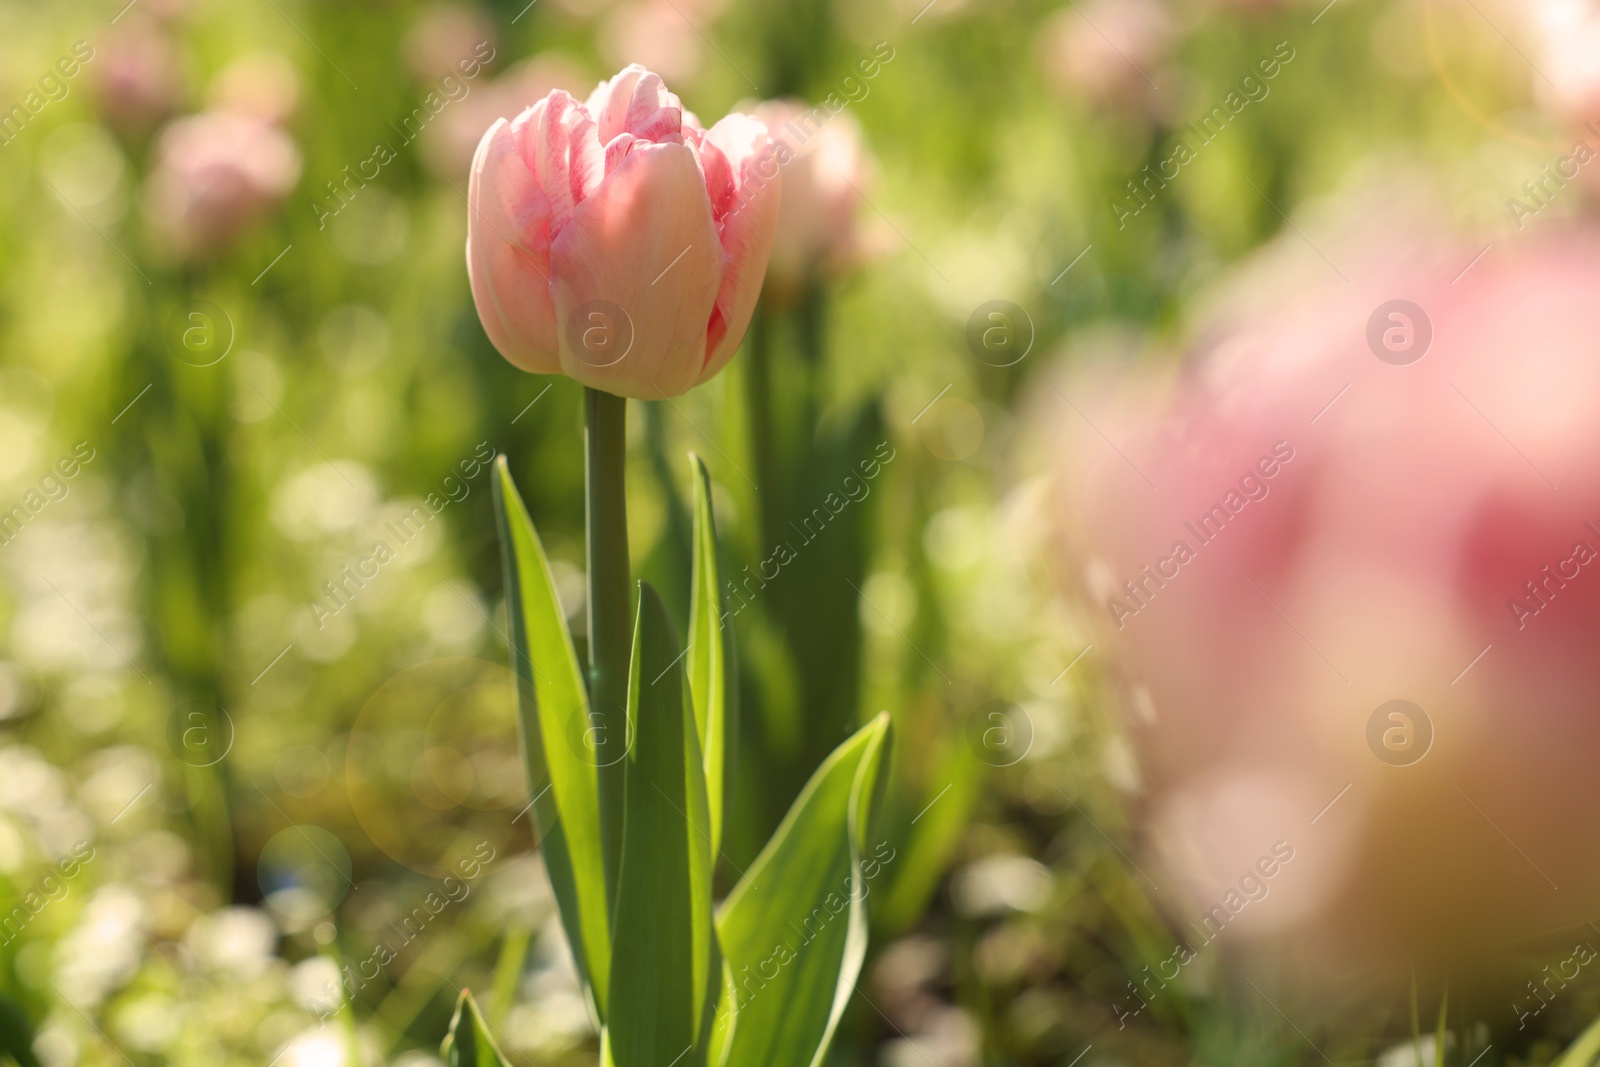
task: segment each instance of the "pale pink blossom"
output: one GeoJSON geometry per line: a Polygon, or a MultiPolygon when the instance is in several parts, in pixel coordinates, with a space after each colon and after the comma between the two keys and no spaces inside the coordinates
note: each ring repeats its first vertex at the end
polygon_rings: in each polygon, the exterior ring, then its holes
{"type": "Polygon", "coordinates": [[[1239,944],[1268,937],[1300,949],[1309,974],[1428,960],[1491,967],[1508,945],[1583,924],[1600,889],[1600,853],[1587,844],[1600,815],[1600,657],[1600,334],[1594,327],[1595,292],[1600,292],[1600,234],[1571,231],[1520,245],[1498,241],[1478,259],[1479,242],[1400,242],[1392,231],[1358,255],[1316,237],[1348,282],[1308,254],[1310,277],[1271,263],[1201,333],[1202,343],[1177,377],[1096,392],[1084,378],[1067,384],[1056,422],[1070,430],[1058,469],[1071,561],[1124,698],[1146,785],[1147,836],[1165,863],[1169,902],[1184,933],[1239,944]],[[1294,856],[1246,878],[1280,841],[1294,856]],[[1420,715],[1379,711],[1392,700],[1412,701],[1420,715]]]}
{"type": "Polygon", "coordinates": [[[1156,100],[1161,69],[1174,34],[1173,19],[1159,0],[1088,0],[1059,9],[1041,28],[1037,55],[1048,79],[1064,94],[1086,97],[1092,103],[1148,107],[1156,100]]]}
{"type": "MultiPolygon", "coordinates": [[[[422,128],[417,140],[425,165],[434,173],[450,179],[467,174],[484,131],[499,117],[521,111],[527,100],[539,100],[555,89],[569,89],[592,80],[575,62],[560,53],[546,51],[511,66],[501,77],[491,80],[482,71],[470,78],[457,71],[465,90],[461,99],[450,102],[422,128]]],[[[466,70],[472,70],[470,58],[466,70]]]]}
{"type": "Polygon", "coordinates": [[[676,83],[690,80],[700,69],[704,54],[705,41],[697,26],[675,0],[625,0],[607,14],[600,28],[597,41],[603,59],[614,66],[635,61],[656,72],[665,80],[676,83]]]}
{"type": "Polygon", "coordinates": [[[816,281],[834,277],[853,267],[863,256],[863,244],[857,214],[876,171],[857,122],[847,111],[832,116],[825,108],[813,108],[798,100],[775,100],[757,105],[753,112],[772,132],[785,179],[768,275],[769,283],[780,294],[788,294],[816,281]]]}
{"type": "Polygon", "coordinates": [[[413,75],[418,81],[431,86],[446,77],[462,77],[461,63],[495,54],[496,31],[494,20],[488,11],[476,5],[457,3],[434,3],[423,9],[404,39],[403,53],[413,75]]]}
{"type": "Polygon", "coordinates": [[[680,394],[713,375],[732,357],[749,323],[771,249],[779,195],[779,170],[769,133],[758,120],[734,113],[705,130],[656,75],[634,64],[600,86],[584,103],[557,89],[510,121],[498,120],[484,135],[473,163],[466,256],[475,303],[488,336],[505,358],[527,371],[567,374],[590,387],[646,399],[680,394]]]}
{"type": "Polygon", "coordinates": [[[107,125],[128,138],[142,138],[177,109],[182,101],[184,84],[182,58],[168,30],[155,19],[132,13],[107,33],[88,66],[96,105],[107,125]]]}
{"type": "Polygon", "coordinates": [[[179,119],[162,130],[155,147],[155,162],[144,190],[144,212],[162,244],[180,256],[202,256],[219,250],[283,199],[294,187],[301,173],[301,156],[295,144],[282,130],[255,117],[219,109],[179,119]]]}

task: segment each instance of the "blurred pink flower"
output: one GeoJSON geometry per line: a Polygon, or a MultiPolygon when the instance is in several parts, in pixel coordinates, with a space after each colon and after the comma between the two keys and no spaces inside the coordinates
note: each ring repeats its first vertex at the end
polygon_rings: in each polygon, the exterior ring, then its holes
{"type": "Polygon", "coordinates": [[[218,250],[249,225],[257,220],[291,191],[301,175],[301,156],[293,141],[281,129],[248,115],[218,110],[174,120],[162,131],[155,147],[155,162],[144,189],[143,211],[162,243],[181,257],[203,256],[218,250]]]}
{"type": "Polygon", "coordinates": [[[419,83],[432,84],[447,76],[460,76],[459,63],[476,57],[479,45],[488,45],[492,55],[497,36],[494,21],[489,12],[479,6],[460,3],[433,3],[424,8],[406,35],[402,47],[409,68],[419,83]]]}
{"type": "Polygon", "coordinates": [[[732,357],[749,323],[770,253],[778,204],[779,171],[771,139],[759,120],[733,113],[706,131],[656,75],[634,64],[598,87],[584,104],[558,89],[508,122],[501,118],[484,135],[473,164],[466,255],[475,304],[491,341],[507,359],[529,372],[566,374],[593,388],[648,399],[680,394],[716,373],[732,357]]]}
{"type": "Polygon", "coordinates": [[[1097,105],[1148,107],[1155,103],[1160,74],[1174,31],[1172,18],[1159,0],[1091,0],[1059,9],[1042,27],[1038,43],[1039,60],[1047,77],[1063,94],[1084,96],[1097,105]]]}
{"type": "Polygon", "coordinates": [[[499,117],[521,111],[526,100],[538,100],[556,89],[568,89],[592,80],[578,65],[560,53],[546,52],[519,62],[498,79],[466,82],[468,89],[464,98],[449,105],[422,132],[419,145],[424,163],[434,174],[451,179],[467,173],[484,131],[499,117]]]}
{"type": "Polygon", "coordinates": [[[281,125],[293,115],[299,99],[299,80],[293,64],[279,53],[264,52],[243,56],[229,63],[216,77],[209,88],[208,101],[213,109],[224,110],[251,117],[270,124],[281,125]]]}
{"type": "Polygon", "coordinates": [[[1507,945],[1587,920],[1600,884],[1600,854],[1587,843],[1600,816],[1600,658],[1600,336],[1594,328],[1594,294],[1600,290],[1600,234],[1575,232],[1516,247],[1501,241],[1475,261],[1476,246],[1436,240],[1411,251],[1390,232],[1359,255],[1324,245],[1349,281],[1289,285],[1280,259],[1268,259],[1169,389],[1148,382],[1095,396],[1085,379],[1064,386],[1076,406],[1059,411],[1071,441],[1060,484],[1074,563],[1125,693],[1148,793],[1148,830],[1175,880],[1186,929],[1235,943],[1271,933],[1302,951],[1307,973],[1332,974],[1344,967],[1427,961],[1489,967],[1507,945]]]}
{"type": "Polygon", "coordinates": [[[1540,74],[1534,77],[1535,89],[1548,106],[1574,123],[1581,124],[1600,120],[1600,5],[1584,0],[1542,1],[1531,6],[1540,42],[1538,64],[1540,74]]]}
{"type": "Polygon", "coordinates": [[[816,280],[836,275],[852,267],[861,258],[863,250],[856,216],[866,187],[870,185],[875,171],[857,122],[847,111],[830,117],[826,109],[814,109],[801,101],[789,99],[763,102],[752,109],[773,135],[784,177],[772,254],[768,269],[769,284],[780,294],[788,294],[816,280]]]}
{"type": "Polygon", "coordinates": [[[626,0],[609,13],[601,27],[598,41],[602,57],[611,65],[637,62],[660,73],[664,80],[679,82],[692,78],[700,68],[703,56],[703,40],[697,27],[683,10],[675,6],[675,0],[626,0]]]}
{"type": "Polygon", "coordinates": [[[107,33],[90,68],[96,105],[106,124],[127,138],[142,138],[178,108],[184,95],[181,56],[171,36],[158,21],[133,13],[107,33]]]}

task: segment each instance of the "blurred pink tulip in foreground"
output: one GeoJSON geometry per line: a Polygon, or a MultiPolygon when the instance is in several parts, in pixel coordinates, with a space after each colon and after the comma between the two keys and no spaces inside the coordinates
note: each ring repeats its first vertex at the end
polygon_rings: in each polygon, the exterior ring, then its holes
{"type": "Polygon", "coordinates": [[[593,388],[636,398],[674,397],[713,375],[732,357],[748,325],[771,251],[779,196],[779,170],[771,138],[759,120],[733,113],[706,131],[654,74],[634,64],[603,84],[583,104],[557,89],[509,122],[501,118],[484,134],[472,167],[466,258],[475,304],[490,340],[507,359],[529,372],[566,374],[593,388]]]}
{"type": "Polygon", "coordinates": [[[1129,729],[1142,755],[1150,836],[1164,860],[1180,923],[1194,948],[1262,939],[1299,948],[1312,971],[1427,961],[1489,966],[1511,945],[1582,924],[1600,909],[1600,774],[1600,404],[1600,336],[1593,311],[1600,286],[1600,239],[1592,231],[1489,249],[1439,242],[1412,254],[1376,241],[1359,261],[1332,251],[1348,281],[1303,286],[1267,303],[1258,275],[1251,305],[1217,326],[1163,401],[1148,387],[1126,391],[1120,409],[1079,381],[1064,388],[1084,415],[1063,407],[1076,439],[1061,483],[1074,559],[1133,715],[1129,729]]]}

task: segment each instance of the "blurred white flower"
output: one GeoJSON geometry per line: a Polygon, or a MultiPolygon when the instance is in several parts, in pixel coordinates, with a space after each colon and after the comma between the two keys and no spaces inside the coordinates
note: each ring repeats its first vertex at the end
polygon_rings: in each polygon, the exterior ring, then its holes
{"type": "Polygon", "coordinates": [[[346,1067],[348,1060],[344,1040],[335,1033],[320,1029],[305,1032],[294,1039],[273,1063],[282,1063],[283,1067],[346,1067]]]}
{"type": "Polygon", "coordinates": [[[277,927],[268,915],[256,908],[238,906],[228,908],[202,917],[191,926],[186,936],[186,943],[202,966],[242,978],[252,978],[266,971],[272,964],[278,939],[277,927]]]}
{"type": "Polygon", "coordinates": [[[12,648],[17,659],[39,668],[126,670],[137,658],[142,645],[142,627],[128,607],[129,582],[136,568],[136,552],[111,526],[101,523],[57,523],[42,517],[9,546],[3,558],[19,600],[13,620],[12,648]]]}
{"type": "Polygon", "coordinates": [[[85,1008],[98,1004],[113,990],[137,973],[145,948],[143,903],[130,888],[112,884],[96,890],[76,925],[56,947],[56,984],[76,1007],[85,1008]]]}
{"type": "Polygon", "coordinates": [[[931,1014],[922,1030],[887,1043],[881,1058],[885,1067],[974,1067],[981,1062],[979,1027],[967,1012],[952,1006],[946,1006],[931,1014]]]}
{"type": "Polygon", "coordinates": [[[1053,885],[1052,872],[1035,860],[1020,855],[998,854],[977,860],[957,873],[952,884],[952,895],[958,912],[971,917],[993,916],[1012,911],[1034,912],[1048,902],[1053,885]]]}
{"type": "Polygon", "coordinates": [[[156,756],[146,748],[134,745],[121,745],[97,751],[85,760],[86,776],[77,789],[78,796],[102,823],[109,823],[123,813],[135,799],[160,778],[160,767],[156,756]]]}
{"type": "Polygon", "coordinates": [[[343,998],[339,988],[340,976],[338,968],[329,958],[315,955],[295,965],[290,972],[290,986],[294,999],[303,1007],[312,1012],[332,1011],[340,1008],[343,998]]]}
{"type": "Polygon", "coordinates": [[[365,466],[349,459],[315,465],[279,483],[273,493],[270,507],[273,522],[284,535],[294,540],[304,541],[354,529],[368,520],[379,499],[378,485],[375,478],[365,466]]]}

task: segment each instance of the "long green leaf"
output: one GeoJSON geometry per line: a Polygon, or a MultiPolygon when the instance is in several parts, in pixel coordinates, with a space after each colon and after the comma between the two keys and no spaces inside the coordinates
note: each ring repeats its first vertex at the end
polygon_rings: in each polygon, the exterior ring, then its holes
{"type": "Polygon", "coordinates": [[[692,452],[690,458],[694,476],[693,574],[691,583],[689,681],[704,766],[711,823],[710,838],[713,855],[720,849],[726,805],[729,794],[737,734],[737,701],[731,670],[731,635],[725,630],[716,529],[713,515],[710,477],[704,462],[692,452]]]}
{"type": "Polygon", "coordinates": [[[815,1067],[822,1062],[864,960],[868,933],[866,905],[872,878],[894,854],[865,853],[884,777],[889,720],[885,712],[840,745],[812,776],[766,847],[723,905],[718,917],[720,941],[734,975],[737,1019],[726,1067],[815,1067]]]}
{"type": "Polygon", "coordinates": [[[697,729],[687,693],[678,641],[667,610],[653,587],[641,581],[628,692],[631,745],[625,763],[623,846],[617,885],[608,1026],[610,1054],[617,1067],[659,1067],[670,1062],[687,1067],[705,1064],[709,1001],[714,1002],[715,953],[712,930],[710,821],[697,729]]]}
{"type": "Polygon", "coordinates": [[[1600,1055],[1600,1019],[1592,1023],[1551,1067],[1590,1067],[1600,1055]]]}
{"type": "Polygon", "coordinates": [[[708,1046],[708,1067],[726,1067],[734,1036],[737,1030],[737,991],[732,970],[727,958],[722,958],[720,968],[720,978],[717,1002],[714,1010],[708,1046]]]}
{"type": "Polygon", "coordinates": [[[440,1047],[447,1067],[507,1067],[507,1061],[492,1039],[486,1022],[469,991],[464,990],[460,995],[448,1034],[440,1047]]]}
{"type": "Polygon", "coordinates": [[[513,666],[519,682],[520,732],[543,856],[577,968],[599,1018],[605,1020],[610,957],[609,898],[602,855],[597,770],[593,749],[584,743],[590,718],[587,692],[544,550],[502,456],[497,460],[494,496],[501,533],[513,666]]]}

